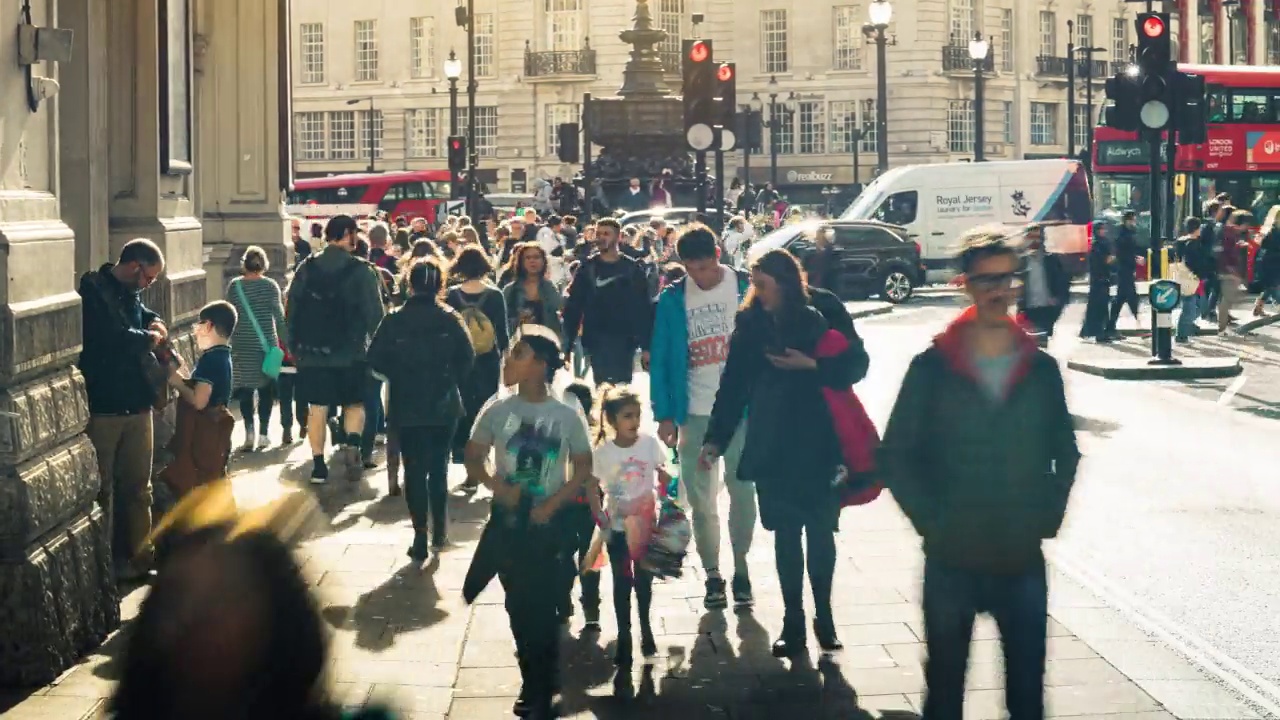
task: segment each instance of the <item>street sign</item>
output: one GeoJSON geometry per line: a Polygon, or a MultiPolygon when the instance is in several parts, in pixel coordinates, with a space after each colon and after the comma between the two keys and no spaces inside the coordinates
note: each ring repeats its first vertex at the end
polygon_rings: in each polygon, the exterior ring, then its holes
{"type": "Polygon", "coordinates": [[[1181,300],[1181,289],[1179,284],[1173,280],[1161,279],[1150,284],[1149,291],[1149,300],[1153,308],[1160,313],[1171,313],[1179,304],[1181,300]]]}

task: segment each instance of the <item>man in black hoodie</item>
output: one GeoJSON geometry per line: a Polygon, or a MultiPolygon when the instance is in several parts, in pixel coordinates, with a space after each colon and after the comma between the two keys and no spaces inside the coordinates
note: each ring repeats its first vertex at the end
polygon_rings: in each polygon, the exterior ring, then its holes
{"type": "Polygon", "coordinates": [[[143,305],[140,295],[164,271],[164,258],[159,248],[148,239],[131,240],[123,247],[118,261],[82,276],[79,286],[83,317],[83,346],[78,365],[85,380],[90,416],[87,433],[97,453],[101,482],[99,501],[113,530],[112,546],[117,576],[126,582],[144,576],[150,569],[151,557],[145,541],[152,531],[151,504],[151,483],[153,452],[152,405],[158,400],[158,391],[148,378],[147,365],[154,363],[153,352],[167,341],[167,330],[159,315],[143,305]]]}
{"type": "Polygon", "coordinates": [[[1044,718],[1043,681],[1046,657],[1047,583],[1042,541],[1055,536],[1062,524],[1080,456],[1058,366],[1009,316],[1019,262],[1016,251],[995,233],[968,237],[960,257],[967,291],[974,303],[911,362],[889,420],[877,460],[885,484],[924,541],[923,611],[927,646],[925,718],[961,718],[967,661],[976,612],[989,612],[997,621],[1004,644],[1008,716],[1027,719],[1044,718]]]}
{"type": "Polygon", "coordinates": [[[597,252],[583,262],[571,281],[563,311],[564,345],[566,355],[570,354],[579,335],[592,367],[593,378],[597,384],[632,382],[636,349],[643,350],[642,363],[647,370],[653,320],[648,281],[644,267],[619,251],[620,225],[615,219],[605,219],[597,222],[595,238],[597,252]]]}

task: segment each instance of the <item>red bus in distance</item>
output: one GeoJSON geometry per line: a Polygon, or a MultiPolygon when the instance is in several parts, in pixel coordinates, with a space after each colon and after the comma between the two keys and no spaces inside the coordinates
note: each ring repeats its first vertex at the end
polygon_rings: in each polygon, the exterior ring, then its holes
{"type": "MultiPolygon", "coordinates": [[[[1204,144],[1179,144],[1174,157],[1174,172],[1185,175],[1185,192],[1175,199],[1175,218],[1180,226],[1185,217],[1201,214],[1203,204],[1223,191],[1229,194],[1237,207],[1251,211],[1259,224],[1271,206],[1280,202],[1280,66],[1223,66],[1178,64],[1179,71],[1205,77],[1209,120],[1204,144]]],[[[1132,208],[1141,214],[1149,212],[1148,185],[1150,146],[1135,133],[1102,126],[1096,128],[1092,152],[1095,208],[1118,212],[1132,208]]]]}
{"type": "Polygon", "coordinates": [[[451,195],[451,176],[449,170],[419,170],[368,174],[364,173],[336,175],[295,180],[293,189],[287,194],[287,206],[375,206],[377,210],[386,211],[391,218],[402,216],[409,218],[422,217],[433,225],[444,212],[451,195]]]}

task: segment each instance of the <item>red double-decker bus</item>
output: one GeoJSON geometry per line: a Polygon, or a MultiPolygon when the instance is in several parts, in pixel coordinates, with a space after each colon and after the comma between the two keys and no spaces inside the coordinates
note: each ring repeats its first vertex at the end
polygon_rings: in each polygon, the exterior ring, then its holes
{"type": "MultiPolygon", "coordinates": [[[[1271,206],[1280,202],[1280,67],[1191,65],[1179,64],[1178,70],[1205,78],[1209,117],[1205,143],[1178,145],[1175,155],[1175,220],[1180,224],[1189,215],[1200,215],[1203,203],[1221,193],[1228,193],[1237,207],[1252,211],[1259,224],[1271,206]]],[[[1140,212],[1140,226],[1146,230],[1150,201],[1148,196],[1150,152],[1148,143],[1139,139],[1137,133],[1103,126],[1096,128],[1092,151],[1095,209],[1118,211],[1132,209],[1140,212]]]]}
{"type": "Polygon", "coordinates": [[[387,212],[391,217],[404,216],[410,218],[421,217],[434,224],[444,213],[451,196],[451,176],[449,170],[421,170],[363,174],[348,174],[296,180],[287,200],[291,214],[310,216],[307,207],[317,207],[322,215],[332,214],[328,210],[337,207],[350,214],[350,208],[372,208],[387,212]]]}

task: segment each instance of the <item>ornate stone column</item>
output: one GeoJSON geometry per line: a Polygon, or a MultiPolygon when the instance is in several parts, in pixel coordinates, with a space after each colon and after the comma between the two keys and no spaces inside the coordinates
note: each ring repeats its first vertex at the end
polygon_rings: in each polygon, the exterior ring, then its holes
{"type": "Polygon", "coordinates": [[[204,245],[209,297],[221,297],[228,279],[239,273],[240,256],[248,245],[260,245],[268,253],[274,275],[284,272],[292,258],[289,225],[282,209],[288,166],[281,167],[289,144],[288,73],[288,0],[196,0],[196,71],[200,128],[200,209],[204,225],[204,245]]]}
{"type": "MultiPolygon", "coordinates": [[[[0,37],[0,130],[0,639],[0,686],[46,684],[86,652],[97,646],[119,623],[119,606],[111,570],[107,529],[95,500],[99,486],[94,451],[83,433],[88,417],[82,377],[72,366],[81,346],[81,312],[76,288],[77,239],[60,217],[58,192],[61,146],[59,129],[60,103],[85,103],[83,82],[68,82],[61,93],[29,109],[25,71],[16,64],[15,27],[21,22],[20,3],[0,3],[0,26],[11,29],[0,37]]],[[[33,25],[57,26],[59,11],[66,8],[70,27],[88,13],[91,0],[33,3],[33,25]]],[[[59,78],[60,69],[47,62],[32,67],[34,76],[59,78]]],[[[73,54],[72,64],[89,60],[73,54]]]]}

